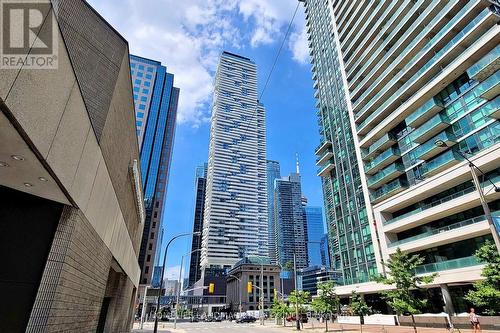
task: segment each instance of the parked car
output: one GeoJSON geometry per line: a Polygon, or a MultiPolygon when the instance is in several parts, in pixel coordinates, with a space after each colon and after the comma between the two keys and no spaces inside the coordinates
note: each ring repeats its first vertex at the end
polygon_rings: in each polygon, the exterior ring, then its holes
{"type": "MultiPolygon", "coordinates": [[[[300,317],[300,322],[305,323],[309,322],[308,321],[308,318],[306,314],[301,314],[300,317]]],[[[286,318],[286,320],[289,322],[294,322],[296,321],[296,317],[295,315],[291,315],[286,318]]]]}
{"type": "Polygon", "coordinates": [[[257,319],[255,317],[251,316],[243,316],[236,320],[237,323],[254,323],[257,319]]]}

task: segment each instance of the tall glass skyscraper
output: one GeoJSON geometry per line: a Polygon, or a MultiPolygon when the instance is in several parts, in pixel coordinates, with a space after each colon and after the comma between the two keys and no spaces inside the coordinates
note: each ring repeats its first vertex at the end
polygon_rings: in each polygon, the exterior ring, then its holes
{"type": "Polygon", "coordinates": [[[211,124],[207,181],[202,246],[201,267],[206,268],[230,268],[241,258],[251,255],[268,256],[268,236],[266,146],[265,108],[257,101],[257,69],[255,63],[247,58],[224,51],[221,56],[216,75],[211,124]]]}
{"type": "Polygon", "coordinates": [[[157,243],[163,232],[161,223],[164,203],[167,188],[175,130],[179,93],[179,89],[173,86],[174,76],[166,72],[166,67],[162,66],[160,62],[136,56],[131,54],[130,61],[136,116],[136,127],[140,148],[142,180],[146,212],[146,218],[139,256],[139,264],[142,271],[140,284],[150,284],[154,267],[158,265],[159,257],[157,243]]]}
{"type": "Polygon", "coordinates": [[[297,268],[303,268],[308,267],[307,228],[302,202],[301,179],[299,173],[292,173],[290,176],[275,180],[275,203],[274,207],[276,244],[275,248],[277,260],[283,267],[293,263],[295,253],[297,268]]]}
{"type": "Polygon", "coordinates": [[[275,198],[274,194],[275,180],[281,178],[280,167],[279,162],[275,161],[267,160],[267,183],[268,205],[268,233],[269,255],[272,263],[276,263],[276,239],[274,209],[274,202],[275,198]]]}
{"type": "MultiPolygon", "coordinates": [[[[464,312],[459,303],[450,301],[454,295],[461,295],[480,275],[480,267],[472,253],[492,236],[473,185],[471,170],[465,156],[482,170],[492,182],[499,182],[500,152],[500,96],[500,46],[500,8],[497,1],[466,0],[448,1],[388,1],[304,0],[314,83],[323,139],[317,151],[321,168],[330,234],[337,239],[332,248],[334,265],[343,269],[345,284],[367,281],[367,274],[383,271],[379,261],[388,259],[397,248],[423,256],[426,262],[416,271],[424,273],[438,272],[439,276],[429,288],[435,288],[442,294],[447,312],[464,312]]],[[[484,189],[492,211],[500,209],[499,197],[492,195],[492,184],[482,179],[484,189]]],[[[361,291],[372,292],[380,288],[374,282],[363,285],[361,291]]],[[[350,287],[338,288],[339,293],[351,291],[350,287]]]]}
{"type": "MultiPolygon", "coordinates": [[[[193,233],[199,232],[203,232],[204,207],[205,203],[206,183],[208,167],[207,162],[205,164],[197,167],[195,175],[195,206],[193,226],[193,233]]],[[[201,271],[200,267],[201,257],[201,236],[193,235],[192,240],[190,261],[188,282],[188,286],[193,286],[201,277],[201,271]]]]}
{"type": "Polygon", "coordinates": [[[308,266],[319,266],[323,265],[322,256],[321,245],[322,239],[325,233],[324,227],[323,216],[323,211],[321,207],[305,206],[303,209],[305,222],[306,226],[307,240],[308,266]]]}

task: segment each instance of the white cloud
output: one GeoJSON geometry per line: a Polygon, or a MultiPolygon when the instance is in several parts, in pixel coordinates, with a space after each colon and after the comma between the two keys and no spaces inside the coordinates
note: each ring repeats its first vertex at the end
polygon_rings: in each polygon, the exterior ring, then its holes
{"type": "Polygon", "coordinates": [[[301,64],[305,64],[309,62],[309,51],[307,38],[307,34],[304,23],[300,31],[293,32],[290,36],[289,47],[292,53],[294,60],[301,64]]]}
{"type": "MultiPolygon", "coordinates": [[[[131,53],[161,61],[175,77],[174,84],[181,89],[178,117],[178,121],[196,127],[210,119],[210,107],[213,85],[213,78],[220,53],[225,48],[240,48],[244,43],[248,43],[253,47],[272,44],[281,38],[296,5],[296,0],[171,0],[90,0],[91,5],[106,19],[128,40],[131,53]]],[[[297,61],[302,62],[299,48],[300,44],[294,43],[289,45],[297,61]]],[[[296,21],[301,20],[300,13],[304,11],[300,9],[296,21]]]]}

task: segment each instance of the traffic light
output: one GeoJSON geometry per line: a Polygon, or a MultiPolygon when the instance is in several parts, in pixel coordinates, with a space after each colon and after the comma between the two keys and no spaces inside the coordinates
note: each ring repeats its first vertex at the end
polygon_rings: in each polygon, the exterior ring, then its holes
{"type": "Polygon", "coordinates": [[[252,282],[248,282],[247,285],[247,291],[248,293],[252,293],[253,289],[253,287],[252,282]]]}
{"type": "Polygon", "coordinates": [[[214,292],[215,287],[214,283],[210,283],[209,285],[209,289],[208,287],[209,294],[213,294],[214,292]]]}

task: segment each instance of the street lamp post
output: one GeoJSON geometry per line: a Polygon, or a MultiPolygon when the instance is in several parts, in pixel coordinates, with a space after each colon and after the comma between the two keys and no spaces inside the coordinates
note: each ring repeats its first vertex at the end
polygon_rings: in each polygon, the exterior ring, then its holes
{"type": "Polygon", "coordinates": [[[176,305],[174,321],[174,329],[176,329],[176,327],[178,316],[178,309],[180,294],[182,282],[181,283],[182,278],[182,274],[184,258],[185,256],[190,255],[193,253],[201,251],[201,249],[196,249],[192,251],[181,256],[181,262],[179,274],[179,287],[177,291],[176,300],[176,305]]]}
{"type": "MultiPolygon", "coordinates": [[[[483,171],[478,167],[463,153],[459,150],[456,150],[469,164],[470,169],[475,187],[479,195],[480,201],[490,228],[497,250],[500,254],[500,239],[497,231],[493,222],[492,216],[482,188],[475,170],[476,169],[485,177],[486,177],[483,171]]],[[[441,147],[449,147],[443,140],[437,140],[435,143],[436,146],[441,147]]],[[[488,178],[486,179],[494,186],[495,192],[500,192],[500,188],[488,178]]]]}
{"type": "Polygon", "coordinates": [[[174,236],[167,244],[164,254],[162,270],[161,273],[160,286],[157,297],[157,306],[156,310],[157,312],[155,316],[155,321],[153,333],[157,333],[158,331],[158,313],[160,309],[160,305],[161,293],[163,287],[163,283],[165,268],[168,251],[168,249],[171,243],[178,238],[187,236],[196,235],[198,236],[202,233],[198,232],[193,232],[195,233],[185,233],[174,236]]]}

